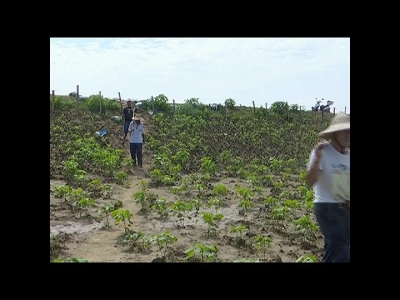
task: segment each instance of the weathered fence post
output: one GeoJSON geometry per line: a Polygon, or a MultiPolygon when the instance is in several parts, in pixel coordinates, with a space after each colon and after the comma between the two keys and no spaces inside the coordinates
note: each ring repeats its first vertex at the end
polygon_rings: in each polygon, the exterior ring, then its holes
{"type": "Polygon", "coordinates": [[[123,119],[123,106],[121,96],[119,91],[118,94],[121,108],[122,121],[123,119]]]}
{"type": "Polygon", "coordinates": [[[100,107],[100,115],[102,111],[102,100],[101,91],[99,91],[99,95],[100,107]]]}
{"type": "Polygon", "coordinates": [[[54,114],[55,106],[55,90],[52,90],[52,111],[54,114]]]}
{"type": "Polygon", "coordinates": [[[287,121],[289,121],[289,107],[288,102],[286,102],[287,114],[287,121]]]}
{"type": "Polygon", "coordinates": [[[79,85],[77,85],[77,90],[76,94],[77,102],[77,110],[79,113],[79,85]]]}

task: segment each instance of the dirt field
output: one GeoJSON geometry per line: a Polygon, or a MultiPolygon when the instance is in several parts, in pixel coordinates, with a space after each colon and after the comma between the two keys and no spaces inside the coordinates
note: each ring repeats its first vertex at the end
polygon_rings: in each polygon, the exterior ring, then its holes
{"type": "MultiPolygon", "coordinates": [[[[304,254],[312,254],[320,258],[323,246],[322,237],[318,232],[316,241],[309,242],[302,240],[302,234],[296,231],[290,221],[284,221],[283,226],[279,222],[275,224],[267,220],[265,204],[260,204],[255,207],[245,216],[239,213],[237,197],[231,193],[226,198],[226,205],[219,210],[225,217],[220,221],[218,230],[216,235],[207,235],[207,225],[198,213],[190,212],[182,228],[176,217],[172,215],[166,218],[160,217],[154,212],[142,213],[140,205],[133,199],[133,194],[141,189],[140,181],[147,180],[144,170],[136,170],[129,177],[130,187],[126,188],[115,186],[116,190],[111,199],[99,200],[97,204],[112,203],[119,199],[122,203],[122,208],[130,211],[133,216],[131,229],[150,235],[168,231],[178,239],[171,246],[173,250],[168,261],[186,261],[184,251],[193,246],[200,244],[214,245],[218,248],[217,257],[220,262],[231,262],[242,259],[246,259],[274,262],[292,262],[304,254]],[[253,248],[255,235],[264,234],[272,239],[271,247],[267,251],[265,260],[263,252],[253,248]],[[238,225],[246,225],[249,229],[243,236],[243,241],[239,246],[236,235],[231,232],[231,227],[238,225]]],[[[61,256],[67,258],[80,258],[92,262],[150,262],[162,256],[156,244],[152,245],[150,249],[146,251],[136,250],[122,243],[124,232],[124,225],[116,225],[113,219],[109,217],[110,227],[106,227],[106,218],[96,209],[90,209],[90,215],[79,218],[77,213],[73,213],[63,200],[55,197],[51,193],[50,200],[50,224],[51,232],[60,235],[65,241],[65,249],[61,256]]],[[[169,201],[175,201],[179,198],[166,188],[149,188],[147,192],[153,192],[169,201]]],[[[230,178],[219,181],[232,190],[236,184],[246,187],[247,184],[241,180],[230,178]]],[[[65,184],[61,181],[51,181],[51,186],[65,184]]],[[[300,209],[298,215],[302,214],[300,209]]]]}
{"type": "MultiPolygon", "coordinates": [[[[79,259],[90,262],[184,262],[193,260],[188,258],[191,252],[185,252],[193,247],[195,256],[202,261],[233,262],[239,261],[282,262],[293,262],[303,256],[314,256],[320,261],[323,249],[323,238],[319,231],[314,229],[311,234],[303,232],[292,222],[302,217],[308,217],[315,222],[312,210],[305,202],[299,201],[284,203],[272,203],[273,199],[281,198],[272,188],[264,188],[252,197],[254,206],[245,210],[240,204],[243,199],[237,192],[237,187],[250,188],[250,184],[245,180],[221,176],[209,182],[204,190],[196,189],[200,173],[188,176],[199,176],[189,184],[185,192],[179,193],[168,187],[155,187],[149,184],[143,191],[147,194],[154,193],[157,197],[171,203],[181,200],[201,199],[198,209],[177,213],[170,209],[167,216],[162,216],[153,210],[143,211],[141,206],[135,199],[134,194],[142,190],[144,182],[150,183],[148,173],[152,166],[152,154],[144,148],[143,170],[132,166],[126,181],[126,186],[111,184],[112,192],[110,196],[95,198],[96,206],[80,216],[78,212],[72,208],[69,202],[57,196],[56,187],[67,184],[61,180],[50,180],[50,221],[51,251],[50,262],[59,259],[79,259]],[[113,205],[118,203],[121,210],[127,210],[132,214],[130,227],[124,228],[123,222],[116,224],[114,217],[108,216],[109,227],[105,214],[100,211],[104,204],[113,205]],[[218,184],[223,184],[228,190],[228,194],[221,197],[221,207],[210,206],[208,201],[213,198],[213,189],[218,184]],[[216,221],[215,231],[210,231],[209,225],[203,218],[203,212],[224,215],[220,221],[216,221]],[[135,243],[131,236],[139,233],[146,237],[135,243]],[[289,212],[273,210],[277,207],[283,208],[292,206],[289,212]],[[131,233],[130,243],[123,242],[126,233],[131,233]],[[246,226],[242,232],[233,230],[241,225],[246,226]],[[171,240],[167,247],[162,242],[166,238],[171,240]],[[270,204],[265,200],[269,197],[272,199],[270,204]],[[274,213],[276,218],[270,218],[274,213]],[[157,240],[154,235],[159,235],[157,240]]],[[[107,125],[110,142],[113,147],[125,149],[126,157],[129,157],[129,142],[121,140],[121,126],[109,120],[99,120],[99,125],[93,125],[92,131],[107,125]]],[[[297,174],[291,174],[292,178],[284,178],[286,199],[291,199],[291,193],[295,194],[302,183],[297,174]]],[[[144,116],[148,133],[154,129],[149,117],[144,116]]],[[[75,116],[72,110],[66,114],[71,121],[75,116]]]]}

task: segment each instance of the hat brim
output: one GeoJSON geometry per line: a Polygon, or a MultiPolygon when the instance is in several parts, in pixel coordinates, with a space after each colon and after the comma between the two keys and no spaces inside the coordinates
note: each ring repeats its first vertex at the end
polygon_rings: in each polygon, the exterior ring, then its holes
{"type": "Polygon", "coordinates": [[[342,131],[350,130],[350,124],[339,124],[337,125],[333,125],[321,132],[319,134],[320,137],[326,139],[332,139],[334,133],[342,131]]]}

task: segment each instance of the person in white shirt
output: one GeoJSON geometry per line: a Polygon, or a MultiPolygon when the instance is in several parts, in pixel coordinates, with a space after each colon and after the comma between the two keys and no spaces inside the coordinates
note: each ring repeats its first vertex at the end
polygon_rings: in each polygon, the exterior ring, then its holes
{"type": "Polygon", "coordinates": [[[133,164],[135,167],[137,162],[138,167],[141,168],[143,167],[142,160],[142,151],[143,145],[145,142],[145,132],[143,124],[141,122],[140,116],[136,114],[132,119],[133,120],[129,125],[128,131],[130,134],[130,151],[131,157],[133,161],[133,164]]]}
{"type": "Polygon", "coordinates": [[[330,126],[325,130],[319,133],[320,137],[326,140],[318,143],[310,153],[305,180],[307,185],[313,187],[314,195],[314,212],[325,242],[324,249],[323,262],[350,262],[350,152],[349,148],[350,144],[350,116],[340,111],[332,120],[330,126]]]}

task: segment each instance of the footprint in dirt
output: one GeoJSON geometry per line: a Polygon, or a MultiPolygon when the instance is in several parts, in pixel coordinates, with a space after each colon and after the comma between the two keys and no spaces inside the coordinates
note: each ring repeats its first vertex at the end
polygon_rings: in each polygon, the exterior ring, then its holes
{"type": "Polygon", "coordinates": [[[131,174],[135,176],[144,177],[149,177],[149,173],[147,169],[143,168],[134,167],[131,171],[131,174]]]}
{"type": "Polygon", "coordinates": [[[141,189],[141,184],[144,179],[144,181],[148,181],[150,180],[149,176],[149,172],[145,169],[139,169],[135,167],[130,170],[127,180],[130,184],[130,188],[126,189],[124,193],[124,194],[133,192],[137,191],[141,189]]]}

